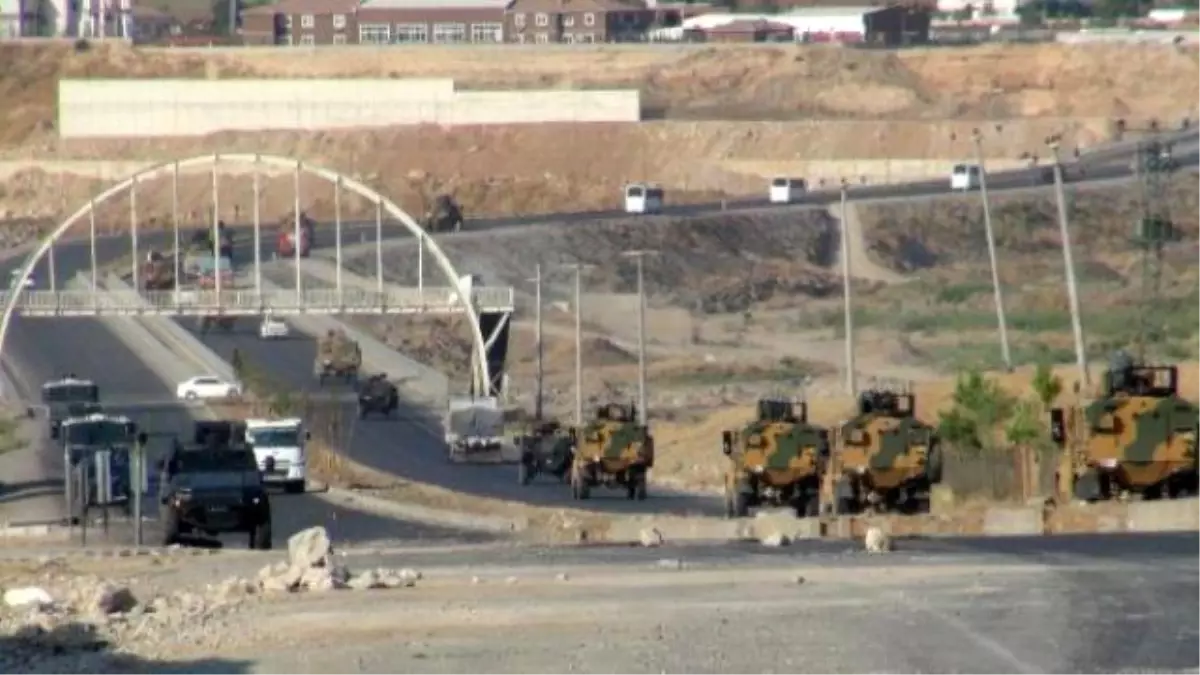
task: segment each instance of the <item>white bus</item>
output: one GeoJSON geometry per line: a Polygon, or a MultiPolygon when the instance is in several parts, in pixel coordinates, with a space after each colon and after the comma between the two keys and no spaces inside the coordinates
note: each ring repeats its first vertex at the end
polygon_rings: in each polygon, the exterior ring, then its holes
{"type": "Polygon", "coordinates": [[[660,213],[663,206],[664,194],[662,188],[639,183],[626,185],[625,192],[625,209],[627,213],[646,214],[660,213]]]}
{"type": "Polygon", "coordinates": [[[805,179],[801,179],[781,177],[777,177],[771,180],[769,191],[769,202],[775,204],[788,204],[800,199],[802,199],[807,187],[805,179]]]}
{"type": "Polygon", "coordinates": [[[980,186],[980,167],[976,165],[959,164],[954,166],[951,177],[950,186],[952,190],[960,190],[964,191],[974,189],[980,186]]]}

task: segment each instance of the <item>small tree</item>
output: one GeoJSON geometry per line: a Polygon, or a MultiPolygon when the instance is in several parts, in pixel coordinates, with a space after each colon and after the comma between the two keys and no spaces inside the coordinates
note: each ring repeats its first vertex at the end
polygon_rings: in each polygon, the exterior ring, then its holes
{"type": "Polygon", "coordinates": [[[946,442],[963,449],[992,451],[997,448],[996,436],[1000,426],[1013,415],[1016,403],[1015,398],[1003,390],[996,381],[987,378],[977,371],[970,371],[959,376],[953,396],[953,404],[950,409],[939,414],[939,432],[946,442]]]}
{"type": "Polygon", "coordinates": [[[1063,385],[1061,378],[1055,375],[1049,364],[1043,362],[1038,365],[1031,383],[1031,387],[1041,404],[1043,411],[1049,410],[1062,391],[1063,385]]]}

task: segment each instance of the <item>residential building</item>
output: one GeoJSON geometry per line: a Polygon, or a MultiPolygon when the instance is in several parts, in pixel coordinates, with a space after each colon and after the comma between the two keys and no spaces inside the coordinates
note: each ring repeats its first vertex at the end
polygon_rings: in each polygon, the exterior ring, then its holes
{"type": "Polygon", "coordinates": [[[505,16],[505,39],[509,42],[531,44],[556,43],[588,43],[642,41],[657,19],[657,12],[639,0],[513,0],[505,16]]]}
{"type": "Polygon", "coordinates": [[[769,21],[764,19],[741,20],[716,26],[704,31],[698,31],[706,42],[747,42],[794,41],[795,28],[787,24],[769,21]]]}
{"type": "Polygon", "coordinates": [[[839,43],[862,42],[885,45],[920,44],[928,42],[931,19],[931,11],[918,7],[893,5],[889,6],[843,7],[812,7],[779,14],[743,14],[737,13],[707,14],[684,20],[679,27],[658,29],[651,34],[654,39],[669,40],[683,40],[699,34],[708,41],[716,33],[720,39],[751,39],[776,40],[785,32],[778,27],[787,26],[791,28],[793,39],[800,42],[835,42],[839,43]],[[724,36],[720,30],[732,24],[738,24],[724,36]]]}
{"type": "Polygon", "coordinates": [[[27,0],[0,0],[0,39],[11,39],[33,35],[37,21],[36,12],[28,6],[27,0]]]}
{"type": "Polygon", "coordinates": [[[505,10],[510,0],[369,0],[359,8],[356,39],[358,44],[434,44],[499,43],[504,41],[505,10]]]}
{"type": "Polygon", "coordinates": [[[354,43],[357,39],[358,31],[357,14],[359,7],[359,0],[284,0],[276,4],[251,8],[241,12],[243,41],[247,44],[309,46],[354,43]]]}

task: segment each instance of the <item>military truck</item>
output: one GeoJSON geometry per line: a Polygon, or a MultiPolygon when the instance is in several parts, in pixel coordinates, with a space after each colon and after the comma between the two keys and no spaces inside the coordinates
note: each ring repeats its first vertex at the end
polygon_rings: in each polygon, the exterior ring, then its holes
{"type": "Polygon", "coordinates": [[[643,500],[647,498],[647,486],[648,472],[654,465],[654,440],[647,427],[638,422],[636,405],[611,403],[597,408],[594,418],[581,428],[573,427],[568,431],[574,452],[570,479],[573,498],[577,500],[590,499],[591,488],[600,486],[613,489],[625,489],[628,499],[643,500]]]}
{"type": "Polygon", "coordinates": [[[807,403],[773,398],[758,400],[755,418],[739,430],[727,430],[722,433],[722,450],[730,461],[725,476],[725,496],[726,516],[732,518],[748,516],[750,508],[764,506],[791,506],[799,517],[820,516],[821,480],[827,468],[829,453],[829,435],[827,430],[809,424],[807,403]]]}
{"type": "Polygon", "coordinates": [[[1054,442],[1064,449],[1056,480],[1060,497],[1091,501],[1110,499],[1126,493],[1141,495],[1144,499],[1171,498],[1195,494],[1197,490],[1197,444],[1200,408],[1178,395],[1178,367],[1171,365],[1156,366],[1137,363],[1122,351],[1113,357],[1105,374],[1101,395],[1094,400],[1073,406],[1053,408],[1050,412],[1051,434],[1054,442]]]}
{"type": "MultiPolygon", "coordinates": [[[[296,253],[295,243],[296,225],[296,216],[294,211],[283,216],[278,224],[277,233],[276,249],[279,256],[284,258],[293,257],[296,253]]],[[[300,233],[299,256],[304,258],[309,256],[315,233],[315,221],[306,215],[304,211],[300,211],[300,233]]]]}
{"type": "Polygon", "coordinates": [[[178,544],[182,535],[202,534],[212,537],[225,532],[247,532],[249,548],[265,550],[272,548],[271,510],[268,497],[253,450],[248,445],[190,444],[176,443],[161,463],[160,496],[160,519],[163,529],[163,545],[178,544]]]}
{"type": "Polygon", "coordinates": [[[463,221],[462,209],[452,196],[442,193],[435,198],[432,206],[423,217],[422,227],[429,233],[448,232],[461,232],[463,221]]]}
{"type": "Polygon", "coordinates": [[[856,513],[864,510],[910,513],[929,512],[931,488],[942,481],[943,453],[936,430],[915,417],[916,398],[912,393],[890,389],[872,389],[859,394],[855,416],[841,424],[836,431],[828,476],[827,499],[838,514],[856,513]]]}
{"type": "Polygon", "coordinates": [[[48,412],[48,430],[51,437],[56,439],[61,422],[68,417],[76,416],[85,409],[85,404],[99,404],[99,387],[92,381],[77,378],[74,374],[69,374],[58,380],[44,383],[41,389],[41,399],[48,412]]]}
{"type": "Polygon", "coordinates": [[[475,462],[498,463],[505,462],[504,414],[496,397],[469,396],[452,396],[448,401],[444,424],[448,459],[452,462],[475,462]]]}
{"type": "Polygon", "coordinates": [[[394,415],[398,411],[399,395],[397,387],[388,380],[386,373],[380,373],[372,376],[362,383],[358,393],[358,411],[360,419],[365,419],[368,414],[374,413],[389,417],[394,415]]]}
{"type": "Polygon", "coordinates": [[[522,485],[527,485],[537,476],[543,474],[552,476],[564,483],[569,477],[574,454],[568,429],[556,420],[534,420],[520,433],[513,436],[513,445],[518,449],[520,456],[518,467],[518,482],[522,485]]]}
{"type": "Polygon", "coordinates": [[[357,384],[359,370],[362,363],[362,358],[359,344],[347,336],[344,331],[331,329],[325,335],[318,339],[317,351],[314,363],[314,376],[322,386],[328,377],[337,377],[349,384],[357,384]]]}

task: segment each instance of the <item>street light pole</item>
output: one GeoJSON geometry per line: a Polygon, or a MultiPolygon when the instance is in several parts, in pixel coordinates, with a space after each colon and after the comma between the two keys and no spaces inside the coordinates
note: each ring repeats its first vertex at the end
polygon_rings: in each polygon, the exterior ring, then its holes
{"type": "Polygon", "coordinates": [[[994,301],[998,324],[1001,347],[1001,354],[1003,362],[1007,371],[1012,372],[1013,366],[1007,329],[1002,289],[998,272],[998,266],[994,232],[990,210],[990,204],[987,189],[987,182],[985,162],[982,146],[982,135],[979,129],[975,128],[972,133],[980,177],[980,190],[984,219],[985,232],[990,262],[994,296],[994,301]]]}
{"type": "Polygon", "coordinates": [[[541,264],[537,263],[535,269],[535,280],[536,287],[535,294],[536,352],[536,382],[535,405],[535,419],[541,421],[543,417],[544,383],[544,359],[543,336],[543,277],[541,264]]]}
{"type": "Polygon", "coordinates": [[[1053,167],[1058,217],[1066,277],[1077,365],[1083,386],[1090,388],[1091,384],[1087,366],[1083,331],[1080,312],[1077,284],[1075,275],[1064,190],[1062,166],[1059,154],[1059,138],[1055,136],[1047,139],[1047,145],[1051,151],[1054,163],[1053,167]]]}
{"type": "Polygon", "coordinates": [[[846,179],[841,178],[840,209],[839,213],[844,305],[845,388],[849,396],[855,396],[857,392],[856,381],[854,345],[851,282],[851,260],[847,220],[848,198],[848,183],[846,179]]]}
{"type": "Polygon", "coordinates": [[[645,311],[646,307],[644,281],[644,255],[657,253],[656,251],[648,250],[633,250],[624,252],[622,255],[635,258],[637,267],[638,329],[638,423],[644,426],[647,421],[646,350],[645,311]]]}

